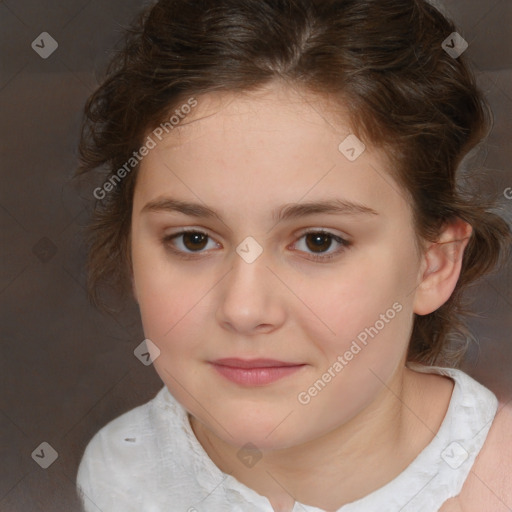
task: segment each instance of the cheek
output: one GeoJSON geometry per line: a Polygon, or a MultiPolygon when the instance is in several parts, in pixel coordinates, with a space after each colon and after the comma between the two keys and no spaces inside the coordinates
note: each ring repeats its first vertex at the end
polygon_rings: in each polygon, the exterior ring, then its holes
{"type": "MultiPolygon", "coordinates": [[[[151,276],[138,291],[140,314],[146,337],[167,347],[178,347],[187,343],[190,339],[194,339],[194,333],[200,326],[202,316],[208,314],[205,310],[206,303],[205,296],[211,287],[202,282],[191,282],[183,278],[166,279],[166,275],[155,279],[151,276]]],[[[192,346],[189,341],[188,346],[192,346]]]]}
{"type": "Polygon", "coordinates": [[[197,369],[196,364],[190,365],[191,360],[197,363],[204,355],[203,347],[205,330],[203,318],[209,314],[206,310],[207,301],[203,299],[210,287],[202,279],[190,280],[175,273],[160,274],[149,271],[138,274],[139,291],[139,306],[145,337],[149,339],[159,348],[160,352],[153,364],[156,372],[176,398],[183,404],[189,404],[191,398],[185,390],[199,396],[199,391],[192,385],[195,381],[194,373],[197,369]]]}
{"type": "MultiPolygon", "coordinates": [[[[309,328],[310,339],[316,344],[317,352],[323,355],[317,361],[315,375],[304,383],[296,398],[303,418],[314,417],[314,424],[327,431],[347,421],[372,402],[390,380],[406,353],[412,322],[412,308],[396,292],[396,286],[394,282],[381,283],[377,292],[368,280],[347,280],[347,287],[329,292],[330,299],[322,302],[325,323],[335,332],[335,336],[325,328],[318,328],[314,334],[309,328]]],[[[301,427],[297,423],[295,435],[299,436],[301,427]]]]}
{"type": "MultiPolygon", "coordinates": [[[[339,281],[331,280],[315,291],[312,309],[320,316],[322,321],[311,321],[312,315],[303,318],[301,328],[316,345],[317,353],[323,355],[318,360],[318,379],[328,383],[325,389],[315,399],[317,411],[332,410],[328,404],[337,403],[342,407],[331,417],[327,412],[323,421],[339,421],[340,417],[347,418],[375,396],[394,373],[406,353],[413,321],[411,283],[400,270],[404,260],[398,266],[393,257],[385,258],[381,256],[378,266],[375,262],[366,262],[340,275],[339,281]]],[[[306,385],[314,387],[314,379],[306,385]]]]}
{"type": "Polygon", "coordinates": [[[303,308],[304,314],[296,317],[301,319],[303,329],[314,326],[317,333],[324,342],[335,348],[343,348],[343,344],[354,338],[361,332],[378,322],[377,328],[382,331],[384,322],[387,329],[394,321],[398,309],[404,308],[408,286],[398,273],[384,264],[378,266],[374,264],[361,264],[356,267],[343,269],[337,276],[324,279],[311,286],[311,281],[297,288],[297,294],[307,306],[303,308]],[[380,319],[384,314],[384,320],[380,319]]]}
{"type": "Polygon", "coordinates": [[[170,264],[165,255],[159,248],[135,240],[132,251],[133,279],[138,301],[143,326],[146,337],[158,344],[164,342],[169,338],[178,337],[174,334],[182,330],[187,325],[208,288],[206,281],[183,273],[178,266],[170,264]]]}

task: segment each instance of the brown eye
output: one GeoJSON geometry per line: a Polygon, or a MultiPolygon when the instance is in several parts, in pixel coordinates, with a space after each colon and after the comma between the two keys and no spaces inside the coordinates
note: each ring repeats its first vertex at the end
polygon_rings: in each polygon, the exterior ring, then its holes
{"type": "Polygon", "coordinates": [[[202,255],[209,242],[215,246],[219,247],[207,234],[200,231],[183,231],[170,235],[165,236],[162,241],[166,248],[176,254],[184,257],[198,255],[202,255]]]}
{"type": "Polygon", "coordinates": [[[203,249],[206,245],[208,241],[208,236],[203,233],[197,232],[188,232],[182,234],[183,238],[183,243],[186,248],[191,251],[195,251],[203,249]]]}
{"type": "Polygon", "coordinates": [[[348,241],[333,233],[321,230],[305,232],[294,245],[295,245],[298,250],[305,253],[309,259],[320,262],[326,262],[331,259],[340,256],[345,250],[351,246],[351,242],[348,241]],[[334,250],[330,250],[334,243],[334,250]]]}
{"type": "Polygon", "coordinates": [[[306,244],[308,248],[314,252],[322,252],[328,250],[332,244],[332,240],[333,236],[329,234],[325,233],[310,233],[306,235],[306,244]]]}

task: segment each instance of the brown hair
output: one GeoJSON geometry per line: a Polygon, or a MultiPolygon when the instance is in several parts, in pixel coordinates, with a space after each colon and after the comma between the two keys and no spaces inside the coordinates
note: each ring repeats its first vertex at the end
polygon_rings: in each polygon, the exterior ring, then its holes
{"type": "MultiPolygon", "coordinates": [[[[497,265],[511,239],[508,223],[490,211],[492,203],[462,190],[455,178],[463,157],[487,135],[491,122],[488,108],[463,57],[453,58],[441,47],[444,40],[456,30],[452,22],[425,0],[162,0],[143,12],[127,33],[124,46],[111,61],[105,80],[86,103],[80,147],[81,163],[79,174],[100,169],[105,180],[123,166],[143,143],[145,134],[188,98],[215,91],[237,92],[255,90],[276,79],[310,92],[336,98],[349,112],[354,132],[361,140],[386,149],[394,164],[394,177],[410,197],[418,239],[435,241],[442,225],[458,217],[472,225],[473,232],[464,254],[462,272],[452,297],[434,313],[415,317],[408,359],[427,364],[457,365],[463,356],[467,334],[463,320],[463,289],[497,265]]],[[[96,204],[90,229],[89,288],[94,303],[100,303],[100,283],[124,293],[128,292],[130,266],[129,243],[130,221],[137,167],[96,204]]]]}

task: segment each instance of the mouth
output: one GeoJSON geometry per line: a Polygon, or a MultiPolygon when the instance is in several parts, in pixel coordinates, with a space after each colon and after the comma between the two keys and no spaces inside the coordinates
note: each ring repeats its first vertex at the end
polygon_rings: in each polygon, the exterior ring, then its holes
{"type": "Polygon", "coordinates": [[[221,375],[228,380],[240,385],[250,387],[267,385],[281,379],[289,376],[300,370],[307,365],[303,363],[288,362],[270,359],[251,359],[225,358],[211,362],[212,367],[221,375]]]}

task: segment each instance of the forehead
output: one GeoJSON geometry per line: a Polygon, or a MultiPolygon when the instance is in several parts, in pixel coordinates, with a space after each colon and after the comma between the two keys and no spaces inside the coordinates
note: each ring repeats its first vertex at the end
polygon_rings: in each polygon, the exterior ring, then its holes
{"type": "Polygon", "coordinates": [[[280,82],[273,82],[253,91],[229,92],[223,91],[207,93],[196,98],[184,98],[176,104],[177,109],[195,99],[197,104],[172,129],[169,137],[165,137],[164,146],[169,147],[187,143],[202,132],[213,131],[228,131],[237,125],[244,124],[244,130],[237,135],[242,136],[246,133],[265,133],[281,131],[281,137],[288,132],[295,136],[299,130],[304,131],[309,124],[312,131],[315,126],[325,130],[329,129],[338,136],[351,132],[347,111],[342,102],[336,101],[331,97],[320,95],[295,87],[285,85],[280,82]]]}
{"type": "Polygon", "coordinates": [[[137,188],[147,201],[166,190],[182,190],[185,195],[194,195],[233,204],[242,196],[246,196],[245,207],[254,206],[257,198],[262,206],[275,207],[277,201],[297,202],[308,195],[307,199],[318,198],[337,191],[342,195],[351,195],[356,202],[369,201],[382,207],[399,206],[404,194],[389,174],[391,163],[386,153],[368,145],[358,147],[351,128],[347,112],[342,103],[300,90],[279,85],[274,85],[258,91],[241,93],[211,93],[197,97],[197,104],[174,128],[157,140],[152,131],[147,134],[157,141],[156,146],[141,163],[137,188]],[[357,152],[363,151],[357,159],[350,160],[345,153],[347,136],[357,152]]]}

